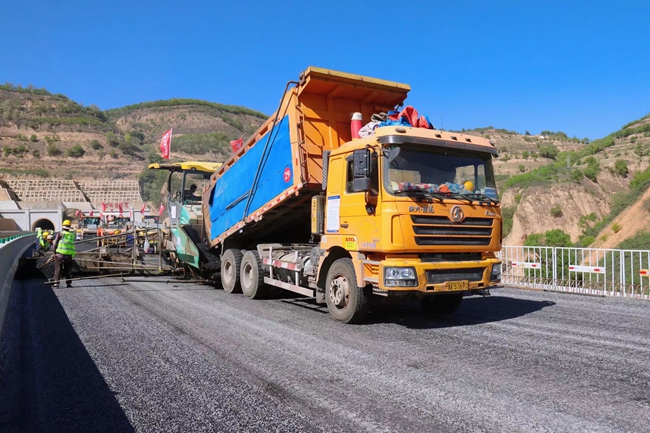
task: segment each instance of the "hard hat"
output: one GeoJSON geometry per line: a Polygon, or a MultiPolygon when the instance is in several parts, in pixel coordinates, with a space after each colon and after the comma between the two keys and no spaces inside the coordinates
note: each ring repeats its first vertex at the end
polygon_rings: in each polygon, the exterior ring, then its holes
{"type": "Polygon", "coordinates": [[[70,220],[64,220],[62,224],[65,227],[70,227],[71,225],[71,224],[70,220]]]}
{"type": "Polygon", "coordinates": [[[48,237],[49,233],[50,232],[46,231],[44,232],[43,232],[42,236],[46,238],[48,237]]]}

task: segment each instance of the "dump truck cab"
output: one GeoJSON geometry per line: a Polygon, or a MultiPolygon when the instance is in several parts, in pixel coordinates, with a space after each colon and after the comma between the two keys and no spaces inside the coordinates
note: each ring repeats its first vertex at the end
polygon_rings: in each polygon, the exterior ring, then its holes
{"type": "MultiPolygon", "coordinates": [[[[418,128],[388,126],[376,129],[374,136],[349,142],[330,152],[327,170],[327,184],[323,219],[324,227],[320,230],[322,255],[319,267],[324,271],[330,254],[350,258],[354,266],[358,287],[371,286],[374,294],[382,296],[414,295],[426,302],[433,296],[455,294],[448,303],[459,302],[464,292],[484,289],[500,280],[500,262],[494,254],[501,248],[501,221],[492,161],[497,152],[488,140],[456,133],[418,128]]],[[[326,276],[321,274],[318,279],[324,296],[327,288],[326,276]]]]}

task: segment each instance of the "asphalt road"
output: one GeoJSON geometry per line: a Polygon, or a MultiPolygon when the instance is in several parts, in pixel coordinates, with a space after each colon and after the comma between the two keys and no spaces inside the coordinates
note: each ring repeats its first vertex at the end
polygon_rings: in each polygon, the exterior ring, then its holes
{"type": "Polygon", "coordinates": [[[343,325],[331,320],[326,311],[307,300],[285,299],[254,301],[201,285],[152,282],[122,283],[117,278],[76,283],[76,288],[54,291],[35,280],[15,282],[7,333],[1,347],[0,431],[92,432],[97,431],[186,432],[190,431],[301,432],[650,432],[650,302],[504,289],[494,290],[491,298],[468,297],[454,316],[430,317],[412,303],[377,310],[366,325],[343,325]]]}

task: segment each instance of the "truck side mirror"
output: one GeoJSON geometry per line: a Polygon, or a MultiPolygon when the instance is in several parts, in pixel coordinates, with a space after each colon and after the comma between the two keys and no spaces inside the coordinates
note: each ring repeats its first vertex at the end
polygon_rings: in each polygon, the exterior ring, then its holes
{"type": "Polygon", "coordinates": [[[359,192],[370,191],[371,187],[370,172],[371,164],[370,166],[371,160],[370,151],[367,149],[359,149],[353,151],[353,171],[352,192],[359,192]]]}

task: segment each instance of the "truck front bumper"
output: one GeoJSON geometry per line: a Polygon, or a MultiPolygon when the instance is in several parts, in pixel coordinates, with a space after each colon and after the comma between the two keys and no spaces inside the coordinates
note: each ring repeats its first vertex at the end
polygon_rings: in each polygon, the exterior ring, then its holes
{"type": "Polygon", "coordinates": [[[377,284],[374,289],[375,293],[395,294],[396,295],[415,292],[422,294],[427,294],[460,292],[485,289],[489,287],[500,283],[501,275],[500,269],[501,261],[496,258],[489,258],[477,261],[447,262],[427,262],[416,259],[387,259],[380,262],[377,284]]]}

